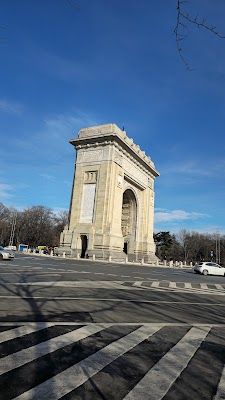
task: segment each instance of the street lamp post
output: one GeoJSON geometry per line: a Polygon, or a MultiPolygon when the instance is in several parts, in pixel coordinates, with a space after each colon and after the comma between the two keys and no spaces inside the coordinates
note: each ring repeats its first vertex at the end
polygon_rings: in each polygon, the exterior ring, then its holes
{"type": "Polygon", "coordinates": [[[218,231],[216,234],[216,263],[218,263],[219,264],[221,260],[220,259],[220,236],[218,231]]]}
{"type": "Polygon", "coordinates": [[[17,214],[17,212],[15,212],[13,216],[12,223],[11,231],[10,235],[9,246],[12,246],[13,244],[14,237],[16,224],[17,214]]]}

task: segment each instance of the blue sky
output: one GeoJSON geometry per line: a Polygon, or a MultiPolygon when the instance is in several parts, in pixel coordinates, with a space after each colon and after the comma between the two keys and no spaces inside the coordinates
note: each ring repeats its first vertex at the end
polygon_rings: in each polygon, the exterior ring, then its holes
{"type": "MultiPolygon", "coordinates": [[[[183,52],[192,70],[188,71],[178,55],[173,31],[176,23],[176,0],[122,0],[107,1],[103,0],[70,0],[73,7],[65,0],[0,0],[0,25],[6,28],[0,30],[0,51],[1,63],[0,86],[0,200],[3,204],[21,209],[28,206],[43,205],[58,210],[68,209],[74,168],[75,151],[68,141],[76,136],[80,128],[107,123],[115,123],[120,127],[124,126],[127,133],[153,160],[160,175],[155,184],[155,231],[164,230],[174,232],[184,229],[212,233],[218,231],[225,234],[224,202],[225,198],[225,132],[225,39],[220,39],[206,31],[190,27],[190,34],[183,44],[183,52]]],[[[185,9],[193,15],[203,16],[225,36],[225,4],[223,0],[200,0],[191,1],[185,9]]]]}

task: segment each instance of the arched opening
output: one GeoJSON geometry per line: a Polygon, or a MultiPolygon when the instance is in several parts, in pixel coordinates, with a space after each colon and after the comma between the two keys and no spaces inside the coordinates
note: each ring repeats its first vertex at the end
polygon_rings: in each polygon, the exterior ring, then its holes
{"type": "Polygon", "coordinates": [[[136,235],[137,213],[137,205],[135,196],[132,190],[128,189],[123,193],[122,213],[121,226],[122,233],[124,238],[124,249],[123,249],[126,254],[129,252],[128,245],[130,239],[135,240],[136,235]]]}
{"type": "Polygon", "coordinates": [[[85,258],[85,256],[87,248],[87,241],[88,243],[87,235],[81,235],[81,258],[85,258]]]}
{"type": "Polygon", "coordinates": [[[126,241],[124,241],[124,246],[123,250],[125,254],[128,254],[128,242],[126,241]]]}

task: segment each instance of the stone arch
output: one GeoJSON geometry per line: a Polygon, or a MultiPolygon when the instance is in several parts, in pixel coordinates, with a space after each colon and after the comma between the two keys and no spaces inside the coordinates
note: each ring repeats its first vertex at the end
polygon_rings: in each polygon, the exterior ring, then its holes
{"type": "Polygon", "coordinates": [[[122,234],[124,238],[124,243],[126,244],[124,247],[126,254],[128,250],[129,241],[133,241],[136,239],[137,225],[137,202],[136,197],[133,191],[129,188],[128,188],[124,191],[123,196],[122,209],[121,226],[122,234]]]}

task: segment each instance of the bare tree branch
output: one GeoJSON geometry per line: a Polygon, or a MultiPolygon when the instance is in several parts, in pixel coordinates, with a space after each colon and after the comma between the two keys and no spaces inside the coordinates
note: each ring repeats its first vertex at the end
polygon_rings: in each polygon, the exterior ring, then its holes
{"type": "Polygon", "coordinates": [[[199,18],[198,14],[194,18],[189,15],[190,14],[183,11],[183,7],[184,5],[190,3],[186,0],[178,0],[177,3],[177,16],[176,25],[174,31],[176,39],[176,44],[179,55],[188,70],[192,70],[192,69],[183,54],[183,50],[181,45],[181,41],[183,40],[189,35],[190,31],[188,25],[192,24],[197,26],[198,28],[202,28],[207,30],[216,36],[220,38],[225,39],[225,36],[221,35],[216,28],[216,26],[210,25],[207,23],[205,18],[199,18]]]}

